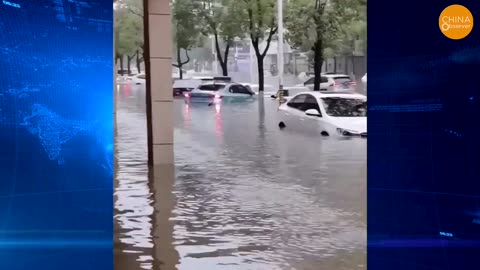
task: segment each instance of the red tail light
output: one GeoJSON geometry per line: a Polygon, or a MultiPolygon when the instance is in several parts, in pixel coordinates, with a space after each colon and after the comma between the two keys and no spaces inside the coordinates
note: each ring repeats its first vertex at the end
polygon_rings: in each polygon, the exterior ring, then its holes
{"type": "Polygon", "coordinates": [[[211,94],[209,95],[211,99],[220,99],[224,97],[218,94],[211,94]]]}

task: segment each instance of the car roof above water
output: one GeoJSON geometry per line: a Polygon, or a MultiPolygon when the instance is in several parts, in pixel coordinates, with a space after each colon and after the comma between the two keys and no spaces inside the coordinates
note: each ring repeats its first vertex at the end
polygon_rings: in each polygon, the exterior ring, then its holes
{"type": "Polygon", "coordinates": [[[198,86],[213,85],[220,85],[225,86],[231,83],[225,82],[209,81],[205,81],[207,82],[203,82],[198,86]]]}
{"type": "Polygon", "coordinates": [[[307,92],[302,92],[297,94],[297,95],[302,94],[309,94],[314,96],[317,98],[333,97],[342,98],[364,99],[368,98],[364,95],[348,91],[309,91],[307,92]]]}

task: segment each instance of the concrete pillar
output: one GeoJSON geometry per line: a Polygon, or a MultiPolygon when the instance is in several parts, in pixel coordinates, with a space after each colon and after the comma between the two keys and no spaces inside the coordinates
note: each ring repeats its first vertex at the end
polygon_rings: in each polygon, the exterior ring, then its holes
{"type": "Polygon", "coordinates": [[[153,227],[152,234],[154,243],[153,252],[154,262],[152,269],[175,270],[179,260],[178,255],[173,244],[173,223],[170,218],[175,204],[173,189],[175,178],[173,141],[173,106],[172,83],[172,45],[170,0],[144,0],[145,56],[147,117],[149,160],[150,172],[149,176],[153,199],[154,212],[152,218],[153,227]]]}
{"type": "Polygon", "coordinates": [[[172,68],[171,15],[169,0],[144,0],[144,27],[146,32],[145,39],[145,68],[147,77],[146,86],[147,111],[149,150],[149,166],[173,164],[174,160],[173,147],[173,107],[172,84],[172,68]]]}
{"type": "Polygon", "coordinates": [[[177,266],[179,262],[179,255],[174,244],[174,223],[171,219],[172,215],[172,210],[175,206],[175,197],[173,190],[175,179],[175,169],[173,164],[168,165],[155,165],[155,169],[150,172],[150,179],[152,190],[152,204],[155,210],[152,219],[152,235],[154,243],[153,252],[153,256],[155,259],[155,265],[160,266],[152,268],[155,270],[177,270],[177,266]]]}

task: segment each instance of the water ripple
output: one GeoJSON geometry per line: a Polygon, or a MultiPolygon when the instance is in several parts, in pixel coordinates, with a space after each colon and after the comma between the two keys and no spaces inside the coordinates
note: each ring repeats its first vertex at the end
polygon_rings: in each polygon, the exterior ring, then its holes
{"type": "MultiPolygon", "coordinates": [[[[290,132],[279,131],[276,125],[276,103],[265,100],[264,109],[259,110],[258,103],[234,104],[220,108],[201,106],[188,107],[180,101],[174,103],[176,180],[172,190],[176,200],[171,216],[167,217],[173,224],[173,244],[179,255],[178,269],[203,269],[207,270],[224,269],[297,269],[301,270],[334,269],[365,269],[366,225],[366,140],[337,141],[290,132]]],[[[133,254],[138,267],[125,269],[153,269],[159,252],[155,222],[159,219],[153,199],[153,191],[148,179],[146,164],[146,150],[145,117],[143,113],[142,92],[138,90],[120,91],[118,115],[116,198],[117,239],[122,243],[116,248],[133,254]]]]}

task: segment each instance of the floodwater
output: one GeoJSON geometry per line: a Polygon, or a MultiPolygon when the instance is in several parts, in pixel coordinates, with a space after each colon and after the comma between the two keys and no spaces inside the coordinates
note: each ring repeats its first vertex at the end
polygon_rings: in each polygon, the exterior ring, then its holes
{"type": "Polygon", "coordinates": [[[175,144],[175,167],[161,169],[158,177],[148,175],[147,164],[145,101],[144,90],[136,85],[118,89],[116,148],[117,164],[115,201],[116,217],[115,262],[117,270],[155,269],[204,270],[228,269],[243,270],[349,270],[366,269],[366,139],[341,140],[313,136],[286,130],[279,131],[276,120],[277,103],[269,99],[247,103],[229,104],[220,107],[200,105],[187,107],[181,99],[174,102],[175,144]]]}

